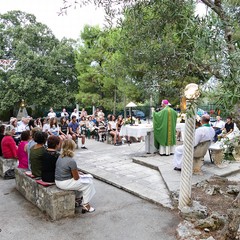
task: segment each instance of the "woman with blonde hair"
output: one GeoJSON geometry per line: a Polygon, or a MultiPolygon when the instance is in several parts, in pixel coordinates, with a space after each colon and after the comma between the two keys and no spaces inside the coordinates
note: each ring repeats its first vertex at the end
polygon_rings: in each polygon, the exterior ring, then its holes
{"type": "Polygon", "coordinates": [[[70,139],[65,139],[62,144],[62,151],[56,163],[55,178],[55,182],[57,187],[64,190],[73,190],[77,191],[76,196],[76,207],[81,198],[83,202],[82,209],[82,213],[92,212],[96,210],[92,207],[91,207],[89,203],[91,199],[95,193],[95,189],[93,184],[92,177],[89,173],[85,175],[79,172],[77,168],[77,164],[73,157],[74,157],[74,150],[76,146],[74,141],[70,139]]]}

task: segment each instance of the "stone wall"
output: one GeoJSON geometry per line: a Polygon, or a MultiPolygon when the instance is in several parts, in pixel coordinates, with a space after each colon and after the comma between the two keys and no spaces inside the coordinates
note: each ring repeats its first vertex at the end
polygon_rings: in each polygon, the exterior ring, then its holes
{"type": "Polygon", "coordinates": [[[65,191],[58,188],[54,185],[53,186],[45,187],[39,184],[33,179],[27,176],[24,172],[27,170],[15,168],[15,175],[16,187],[19,192],[28,200],[38,207],[42,211],[47,213],[53,220],[57,220],[65,217],[69,217],[74,216],[75,212],[75,191],[65,191]]]}
{"type": "Polygon", "coordinates": [[[16,159],[6,159],[2,157],[0,157],[0,176],[4,177],[4,173],[8,170],[11,169],[15,169],[18,165],[18,160],[16,159]]]}

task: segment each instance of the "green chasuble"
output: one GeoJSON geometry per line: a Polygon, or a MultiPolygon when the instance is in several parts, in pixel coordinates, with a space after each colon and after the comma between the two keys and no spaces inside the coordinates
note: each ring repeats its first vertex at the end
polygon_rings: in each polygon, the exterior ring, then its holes
{"type": "Polygon", "coordinates": [[[176,145],[176,130],[177,112],[173,109],[168,106],[167,106],[159,112],[154,112],[153,114],[153,118],[154,138],[154,144],[157,149],[159,149],[159,146],[172,146],[176,145]]]}

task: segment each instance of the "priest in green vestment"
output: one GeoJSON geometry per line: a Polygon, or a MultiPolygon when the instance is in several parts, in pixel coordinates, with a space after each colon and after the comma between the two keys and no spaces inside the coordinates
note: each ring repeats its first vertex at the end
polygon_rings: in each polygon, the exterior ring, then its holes
{"type": "Polygon", "coordinates": [[[160,155],[167,155],[167,156],[174,153],[174,147],[176,144],[176,130],[177,112],[169,106],[171,104],[166,100],[162,100],[162,105],[163,109],[161,111],[153,113],[153,118],[154,138],[154,143],[155,147],[160,150],[159,151],[160,155]]]}

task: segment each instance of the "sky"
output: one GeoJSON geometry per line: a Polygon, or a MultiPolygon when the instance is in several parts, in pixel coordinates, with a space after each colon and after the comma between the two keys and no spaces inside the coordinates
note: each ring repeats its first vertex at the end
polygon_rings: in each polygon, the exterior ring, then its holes
{"type": "MultiPolygon", "coordinates": [[[[91,6],[77,7],[76,9],[72,8],[68,9],[67,15],[59,16],[58,13],[60,9],[63,5],[63,0],[0,0],[0,13],[2,14],[8,11],[13,10],[20,10],[25,12],[34,14],[39,22],[46,24],[53,32],[56,37],[60,40],[64,37],[69,38],[77,39],[80,37],[80,33],[83,29],[84,25],[88,24],[92,26],[98,25],[103,28],[104,24],[104,10],[96,7],[92,5],[91,6]]],[[[197,13],[201,15],[206,13],[206,9],[204,4],[198,4],[197,13]]],[[[69,3],[74,2],[74,0],[68,0],[69,3]]]]}
{"type": "MultiPolygon", "coordinates": [[[[72,8],[68,9],[67,15],[59,16],[58,13],[63,4],[63,0],[0,0],[0,13],[2,14],[12,10],[19,10],[28,13],[34,14],[39,22],[46,24],[53,32],[56,37],[61,40],[63,37],[76,39],[80,37],[80,33],[83,29],[84,25],[88,24],[92,26],[99,25],[100,27],[104,26],[104,10],[93,6],[86,6],[82,8],[78,7],[76,9],[72,8]]],[[[68,1],[71,2],[71,0],[68,1]]]]}

